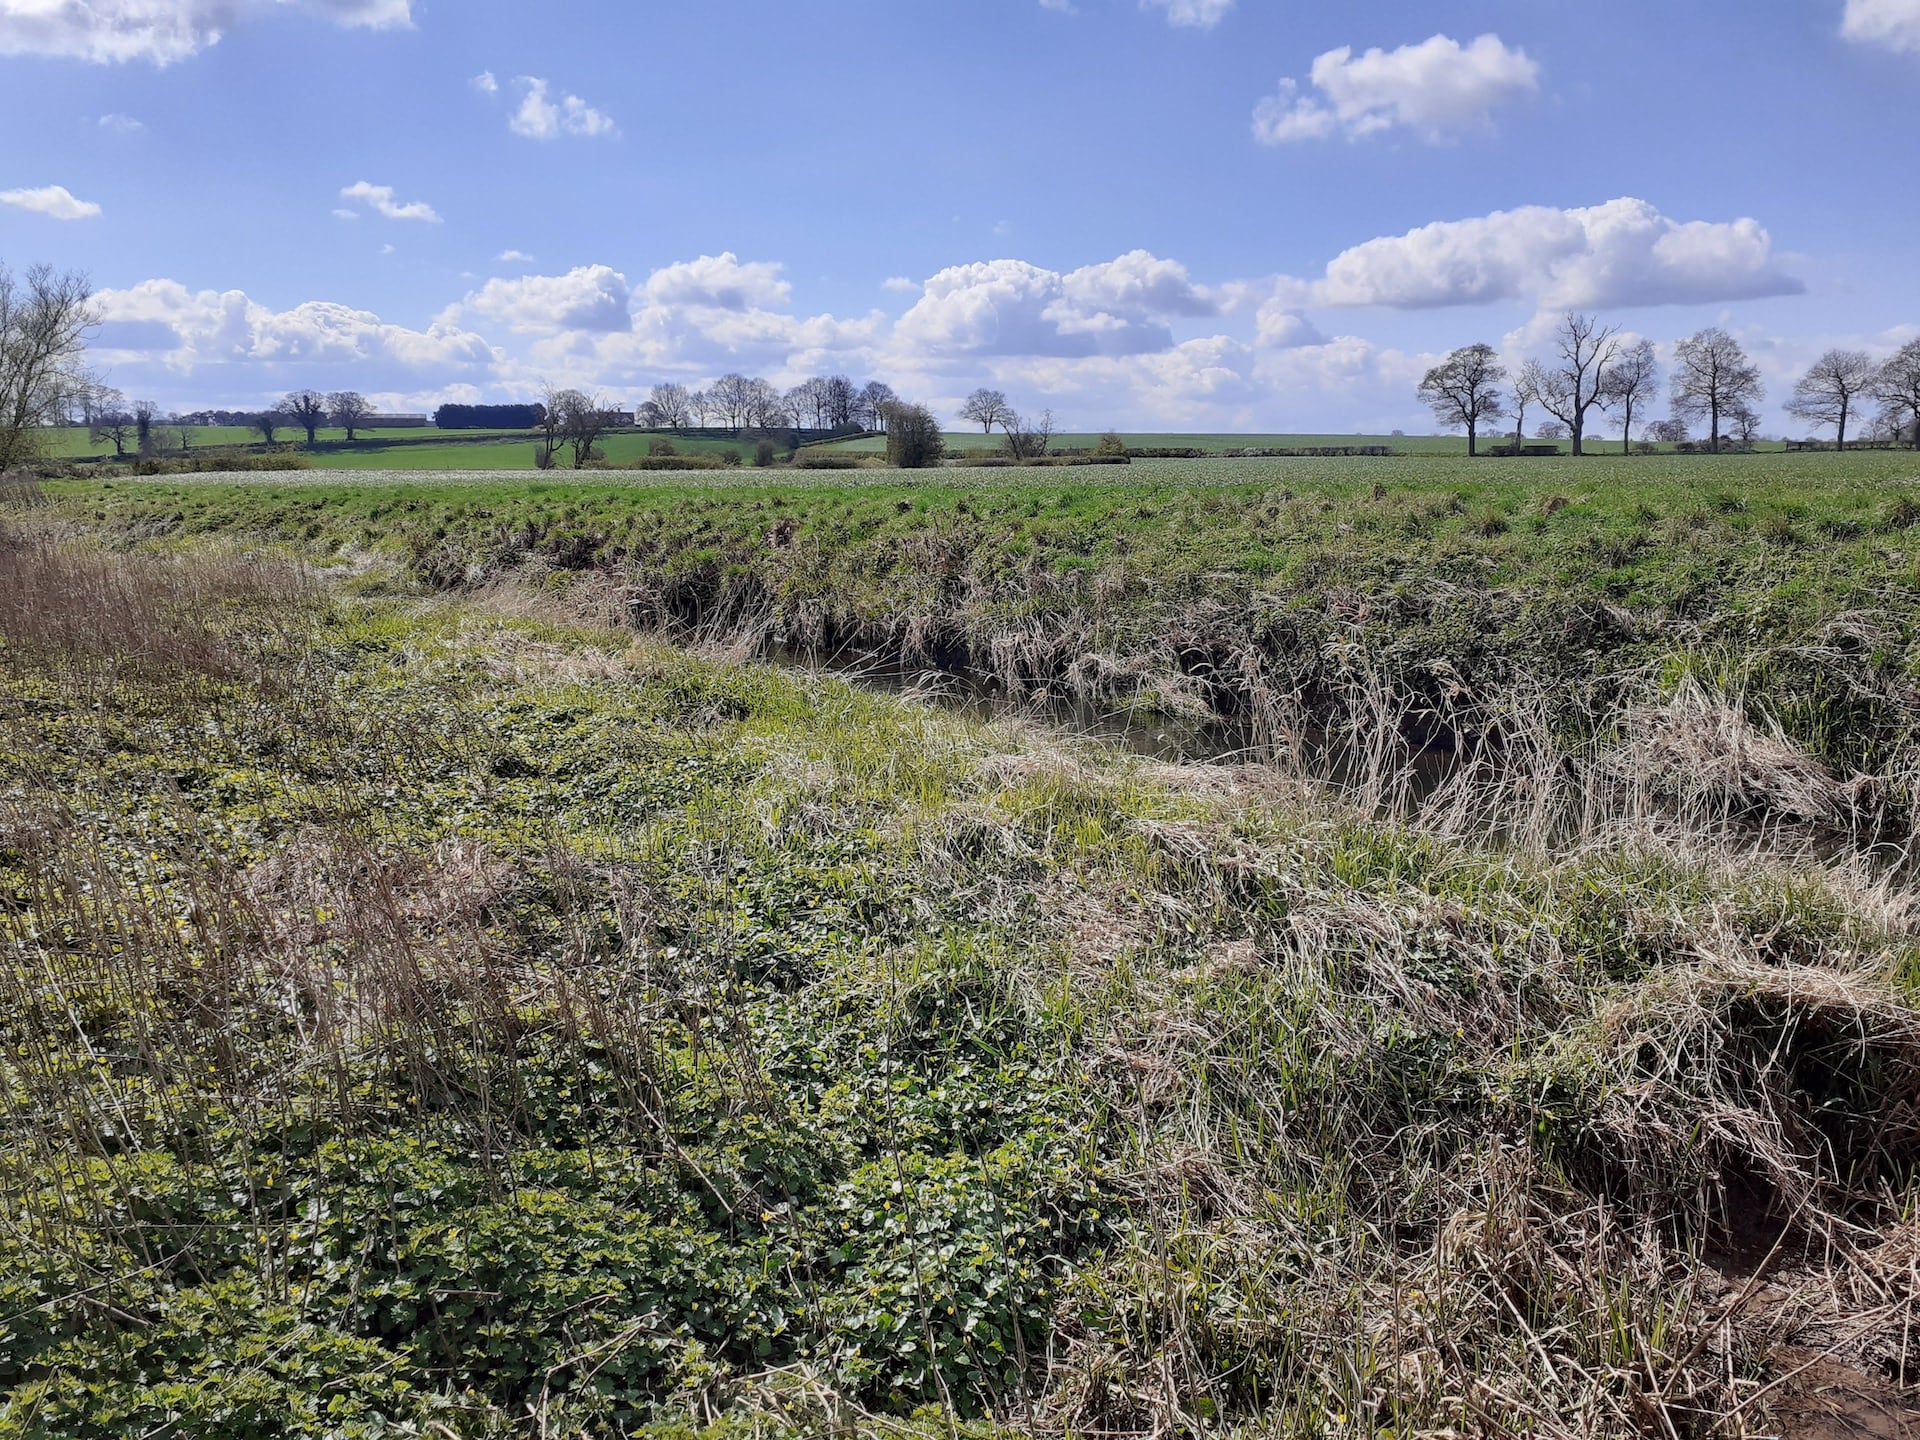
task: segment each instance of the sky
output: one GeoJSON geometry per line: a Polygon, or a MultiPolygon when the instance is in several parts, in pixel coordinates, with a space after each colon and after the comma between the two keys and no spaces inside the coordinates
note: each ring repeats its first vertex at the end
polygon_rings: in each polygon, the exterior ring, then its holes
{"type": "Polygon", "coordinates": [[[1413,392],[1422,373],[1453,347],[1485,340],[1515,362],[1541,349],[1554,316],[1577,307],[1661,346],[1717,324],[1744,341],[1765,375],[1770,429],[1801,433],[1779,410],[1799,372],[1836,344],[1884,354],[1920,334],[1908,133],[1920,115],[1919,0],[785,0],[0,0],[0,263],[84,269],[104,317],[90,358],[116,388],[171,409],[249,408],[295,388],[360,390],[386,409],[533,397],[550,381],[632,406],[658,381],[700,385],[733,369],[789,385],[814,372],[880,379],[951,418],[971,389],[990,385],[1069,430],[1359,432],[1432,429],[1413,392]]]}

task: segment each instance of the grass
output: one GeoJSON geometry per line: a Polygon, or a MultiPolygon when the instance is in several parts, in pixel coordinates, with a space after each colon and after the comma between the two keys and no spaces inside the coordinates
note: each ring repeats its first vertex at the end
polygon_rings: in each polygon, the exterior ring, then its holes
{"type": "MultiPolygon", "coordinates": [[[[1270,674],[1313,655],[1326,698],[1428,703],[1409,677],[1436,672],[1514,700],[1516,676],[1654,674],[1606,702],[1608,756],[1712,790],[1775,811],[1830,800],[1807,745],[1728,701],[1712,656],[1782,697],[1789,652],[1898,708],[1910,642],[1898,458],[1552,468],[1539,488],[1462,465],[1132,467],[1119,481],[1033,474],[648,477],[66,482],[0,491],[0,1436],[905,1437],[1511,1435],[1764,1436],[1813,1424],[1807,1358],[1860,1415],[1910,1405],[1920,1058],[1920,931],[1908,880],[1827,851],[1786,852],[1700,806],[1623,808],[1537,841],[1502,764],[1466,776],[1507,822],[1459,830],[1442,807],[1331,799],[1288,766],[1173,767],[667,643],[764,640],[767,623],[889,627],[897,645],[942,620],[983,646],[1034,636],[1158,685],[1153,631],[1186,614],[1182,645],[1285,618],[1304,648],[1260,644],[1270,674]],[[1596,547],[1638,532],[1626,596],[1591,578],[1596,547]],[[1631,619],[1520,643],[1591,599],[1631,619]],[[1359,672],[1395,663],[1407,688],[1369,691],[1359,672]]],[[[1178,675],[1215,685],[1227,654],[1178,675]]],[[[1596,763],[1576,783],[1618,798],[1596,763]]]]}
{"type": "MultiPolygon", "coordinates": [[[[404,468],[425,471],[532,469],[536,434],[530,431],[407,429],[362,430],[350,444],[341,430],[320,429],[315,445],[308,446],[297,427],[281,427],[278,443],[288,453],[302,456],[317,469],[339,470],[404,468]]],[[[270,453],[257,430],[241,427],[193,427],[193,452],[240,449],[255,453],[270,453]]],[[[84,428],[57,431],[50,452],[55,459],[113,460],[112,445],[93,442],[84,428]]],[[[599,445],[610,464],[625,464],[648,454],[656,435],[622,431],[609,436],[599,445]]],[[[731,451],[750,461],[754,443],[697,436],[670,437],[680,454],[722,456],[731,451]]],[[[176,459],[180,453],[167,447],[161,458],[176,459]]]]}

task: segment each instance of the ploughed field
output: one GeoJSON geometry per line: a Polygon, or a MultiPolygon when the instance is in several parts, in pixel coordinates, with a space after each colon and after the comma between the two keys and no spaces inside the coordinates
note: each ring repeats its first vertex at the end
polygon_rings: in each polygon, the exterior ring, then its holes
{"type": "Polygon", "coordinates": [[[1462,460],[1142,462],[1120,470],[680,476],[256,476],[0,485],[0,1436],[1373,1436],[1901,1434],[1916,1406],[1920,1244],[1920,928],[1908,852],[1919,780],[1920,459],[1880,454],[1477,463],[1462,460]],[[1029,720],[990,723],[755,658],[856,652],[981,687],[1239,726],[1247,764],[1158,764],[1029,720]],[[1411,781],[1434,752],[1453,757],[1440,786],[1411,781]]]}

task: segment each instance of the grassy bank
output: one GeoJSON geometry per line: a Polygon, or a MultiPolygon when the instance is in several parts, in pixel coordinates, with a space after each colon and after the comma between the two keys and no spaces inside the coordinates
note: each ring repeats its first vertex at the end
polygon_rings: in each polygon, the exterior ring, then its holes
{"type": "MultiPolygon", "coordinates": [[[[1333,807],[1273,771],[1162,767],[571,622],[579,587],[518,579],[454,598],[314,577],[229,543],[267,535],[341,559],[421,517],[404,486],[316,498],[304,486],[175,486],[63,494],[0,532],[0,1386],[0,1436],[977,1435],[1767,1435],[1809,1416],[1809,1358],[1866,1404],[1897,1408],[1914,1298],[1920,955],[1909,899],[1836,870],[1785,869],[1648,833],[1540,853],[1463,844],[1333,807]]],[[[544,504],[717,525],[720,493],[513,490],[436,497],[433,524],[537,523],[544,504]]],[[[979,516],[983,493],[909,488],[779,495],[823,529],[843,505],[979,516]]]]}
{"type": "Polygon", "coordinates": [[[1068,694],[1090,702],[1229,716],[1274,743],[1333,727],[1360,744],[1390,733],[1405,754],[1433,744],[1467,755],[1526,749],[1538,769],[1637,737],[1673,785],[1716,790],[1728,807],[1805,813],[1866,832],[1908,829],[1920,760],[1914,727],[1920,609],[1920,465],[1908,454],[1876,453],[1498,463],[1443,459],[1145,462],[1111,473],[1023,471],[561,478],[381,476],[351,483],[300,478],[50,484],[56,509],[117,540],[161,545],[221,534],[321,559],[382,556],[430,587],[456,591],[522,572],[614,593],[629,622],[683,637],[878,653],[972,672],[1010,694],[1068,694]],[[1699,767],[1694,752],[1724,731],[1737,755],[1776,757],[1800,780],[1699,767]]]}

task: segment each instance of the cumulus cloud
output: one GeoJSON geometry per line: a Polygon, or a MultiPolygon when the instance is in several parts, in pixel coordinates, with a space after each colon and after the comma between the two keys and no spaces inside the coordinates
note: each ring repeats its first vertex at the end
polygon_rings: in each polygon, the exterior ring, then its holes
{"type": "Polygon", "coordinates": [[[1725,223],[1675,221],[1644,200],[1623,198],[1590,208],[1527,207],[1468,220],[1438,223],[1355,246],[1334,259],[1309,293],[1315,303],[1332,306],[1379,306],[1414,309],[1522,300],[1550,308],[1701,304],[1802,293],[1805,286],[1775,263],[1769,233],[1751,218],[1725,223]]]}
{"type": "Polygon", "coordinates": [[[0,191],[0,204],[20,208],[58,221],[73,221],[96,218],[102,214],[102,207],[96,203],[80,200],[63,186],[54,185],[42,187],[0,191]]]}
{"type": "Polygon", "coordinates": [[[921,298],[899,321],[899,338],[931,354],[1032,355],[1141,354],[1170,347],[1169,319],[1215,313],[1215,304],[1178,263],[1139,251],[1065,274],[1011,259],[951,267],[925,281],[921,298]]]}
{"type": "MultiPolygon", "coordinates": [[[[270,13],[288,4],[287,0],[119,0],[0,0],[0,55],[32,54],[80,59],[105,64],[145,61],[163,66],[184,60],[218,42],[223,34],[252,15],[270,13]]],[[[380,29],[411,26],[411,0],[292,0],[298,7],[345,26],[380,29]]]]}
{"type": "Polygon", "coordinates": [[[1920,0],[1847,0],[1842,23],[1842,32],[1845,37],[1856,42],[1880,45],[1897,51],[1920,53],[1920,0]]]}
{"type": "Polygon", "coordinates": [[[756,308],[783,307],[789,303],[792,288],[781,276],[782,265],[765,262],[742,263],[731,251],[718,256],[703,256],[694,261],[677,263],[655,271],[646,282],[646,296],[651,305],[684,305],[744,312],[756,308]]]}
{"type": "Polygon", "coordinates": [[[237,291],[193,291],[173,280],[153,280],[127,289],[103,291],[96,299],[103,319],[93,345],[94,357],[143,391],[156,394],[182,393],[185,403],[212,403],[206,398],[269,394],[295,383],[327,388],[330,369],[363,390],[441,386],[487,378],[501,357],[483,338],[452,324],[437,323],[423,331],[386,323],[373,314],[341,304],[314,301],[278,313],[237,291]]]}
{"type": "Polygon", "coordinates": [[[399,203],[392,187],[361,181],[340,190],[340,197],[345,200],[362,202],[378,214],[390,220],[441,223],[441,218],[429,203],[421,202],[399,203]]]}
{"type": "Polygon", "coordinates": [[[489,70],[476,75],[469,83],[479,93],[489,96],[495,95],[499,92],[500,86],[496,76],[489,70]]]}
{"type": "Polygon", "coordinates": [[[624,275],[605,265],[578,267],[562,275],[489,280],[480,290],[468,295],[446,319],[465,313],[498,323],[519,334],[542,335],[566,332],[607,333],[631,329],[631,289],[624,275]]]}
{"type": "Polygon", "coordinates": [[[1278,93],[1261,101],[1254,113],[1254,135],[1262,144],[1273,145],[1343,136],[1353,140],[1400,127],[1431,143],[1443,143],[1489,125],[1494,108],[1538,91],[1539,67],[1522,49],[1508,47],[1494,34],[1483,35],[1466,45],[1439,33],[1424,42],[1387,51],[1375,47],[1357,56],[1350,46],[1326,52],[1313,61],[1309,80],[1318,95],[1306,95],[1297,80],[1283,79],[1278,93]]]}
{"type": "Polygon", "coordinates": [[[535,257],[519,250],[510,248],[502,252],[497,258],[498,263],[534,263],[535,257]]]}
{"type": "Polygon", "coordinates": [[[549,81],[538,77],[521,77],[519,83],[524,89],[523,99],[508,121],[511,132],[536,140],[549,141],[566,136],[593,138],[617,135],[617,128],[611,118],[575,95],[565,94],[557,102],[549,98],[549,81]]]}
{"type": "Polygon", "coordinates": [[[1216,25],[1234,8],[1235,0],[1141,0],[1141,9],[1162,9],[1166,11],[1169,24],[1178,27],[1210,29],[1216,25]]]}

